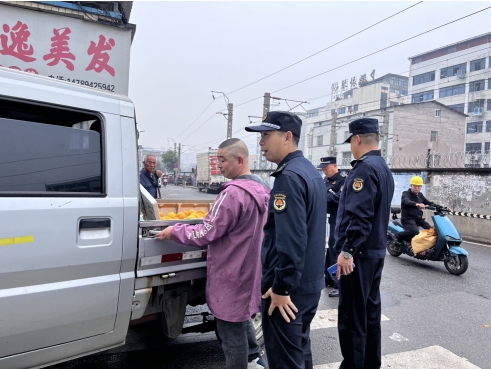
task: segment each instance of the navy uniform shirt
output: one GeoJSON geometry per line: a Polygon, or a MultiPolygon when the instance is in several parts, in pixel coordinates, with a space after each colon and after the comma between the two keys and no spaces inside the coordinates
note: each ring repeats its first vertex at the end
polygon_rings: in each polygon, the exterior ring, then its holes
{"type": "Polygon", "coordinates": [[[359,159],[352,162],[352,169],[346,179],[344,189],[341,193],[338,212],[339,216],[335,233],[336,238],[335,249],[338,253],[345,251],[356,257],[375,258],[385,258],[387,238],[387,229],[390,216],[390,207],[394,192],[394,182],[392,174],[381,155],[380,150],[374,150],[367,153],[359,159]]]}
{"type": "Polygon", "coordinates": [[[336,174],[329,178],[326,176],[324,180],[327,192],[327,212],[329,215],[328,223],[335,224],[336,220],[340,196],[345,182],[346,176],[344,173],[338,172],[336,174]],[[329,192],[331,189],[336,195],[329,192]]]}
{"type": "Polygon", "coordinates": [[[280,295],[307,294],[320,292],[325,286],[324,273],[324,261],[326,229],[326,192],[321,175],[313,165],[303,156],[302,152],[298,150],[287,155],[272,175],[275,179],[269,202],[267,222],[264,227],[264,238],[262,252],[263,275],[261,287],[263,295],[271,286],[274,293],[280,295]]]}
{"type": "Polygon", "coordinates": [[[140,172],[140,184],[155,198],[157,198],[157,194],[158,178],[155,170],[152,174],[152,177],[143,167],[140,172]]]}

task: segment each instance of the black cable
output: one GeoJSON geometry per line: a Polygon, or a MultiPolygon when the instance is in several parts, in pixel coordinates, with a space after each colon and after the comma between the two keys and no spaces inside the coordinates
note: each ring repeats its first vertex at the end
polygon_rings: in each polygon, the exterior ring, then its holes
{"type": "Polygon", "coordinates": [[[424,1],[419,1],[421,2],[416,3],[378,22],[373,24],[370,26],[362,30],[357,32],[352,35],[325,48],[298,61],[283,68],[260,79],[246,85],[226,94],[229,95],[259,82],[272,76],[277,74],[298,64],[331,48],[358,35],[393,17],[406,11],[413,7],[422,3],[424,1]]]}
{"type": "Polygon", "coordinates": [[[181,135],[189,129],[204,113],[214,102],[215,100],[213,99],[210,103],[200,114],[186,129],[176,136],[175,135],[175,139],[181,135]]]}

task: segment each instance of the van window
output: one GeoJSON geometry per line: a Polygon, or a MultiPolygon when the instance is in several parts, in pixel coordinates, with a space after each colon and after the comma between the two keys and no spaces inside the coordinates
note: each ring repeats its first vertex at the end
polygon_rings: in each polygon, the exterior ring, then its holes
{"type": "Polygon", "coordinates": [[[102,123],[99,115],[16,101],[0,99],[0,196],[13,195],[48,196],[73,195],[88,196],[100,195],[104,193],[103,182],[102,123]]]}

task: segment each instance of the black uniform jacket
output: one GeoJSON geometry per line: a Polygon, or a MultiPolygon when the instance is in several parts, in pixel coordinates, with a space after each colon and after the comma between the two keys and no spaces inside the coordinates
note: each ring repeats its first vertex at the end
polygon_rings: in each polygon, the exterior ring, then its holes
{"type": "Polygon", "coordinates": [[[344,250],[355,257],[374,258],[385,258],[387,238],[387,230],[390,213],[390,207],[394,192],[394,182],[392,174],[381,155],[380,150],[372,150],[357,160],[352,161],[352,169],[346,178],[345,185],[340,198],[335,235],[335,250],[339,253],[344,250]]]}
{"type": "Polygon", "coordinates": [[[335,175],[329,178],[327,177],[324,178],[327,194],[327,213],[330,215],[328,220],[330,224],[335,224],[338,208],[340,196],[345,182],[346,176],[344,173],[338,172],[335,175]],[[336,195],[329,192],[330,188],[336,195]]]}
{"type": "Polygon", "coordinates": [[[432,206],[439,207],[441,206],[428,200],[427,200],[421,192],[417,195],[412,192],[410,188],[402,193],[401,204],[401,220],[422,219],[423,214],[423,210],[419,208],[416,204],[419,203],[432,206]]]}
{"type": "Polygon", "coordinates": [[[296,151],[287,155],[272,175],[275,179],[270,198],[267,221],[264,227],[264,238],[262,252],[263,275],[261,288],[263,295],[271,286],[274,294],[285,295],[318,293],[325,287],[324,268],[326,229],[326,191],[321,175],[317,170],[303,155],[301,151],[296,151]]]}

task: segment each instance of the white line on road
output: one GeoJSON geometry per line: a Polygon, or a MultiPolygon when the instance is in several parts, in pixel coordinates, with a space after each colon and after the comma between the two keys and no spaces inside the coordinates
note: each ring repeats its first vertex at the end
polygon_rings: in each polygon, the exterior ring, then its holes
{"type": "Polygon", "coordinates": [[[489,245],[473,242],[467,241],[463,241],[463,243],[467,243],[476,245],[486,247],[491,248],[491,245],[489,245]]]}
{"type": "MultiPolygon", "coordinates": [[[[382,358],[382,365],[381,369],[420,369],[424,368],[439,369],[446,369],[450,368],[455,369],[480,369],[479,367],[471,363],[466,359],[458,356],[447,350],[439,346],[431,346],[426,348],[410,351],[385,355],[382,358]]],[[[313,368],[315,369],[338,369],[341,363],[332,363],[330,364],[318,365],[313,368]]]]}
{"type": "MultiPolygon", "coordinates": [[[[337,327],[338,317],[338,309],[326,309],[324,310],[318,310],[311,324],[311,330],[329,328],[337,327]]],[[[386,321],[390,320],[386,316],[382,314],[381,321],[386,321]]]]}

